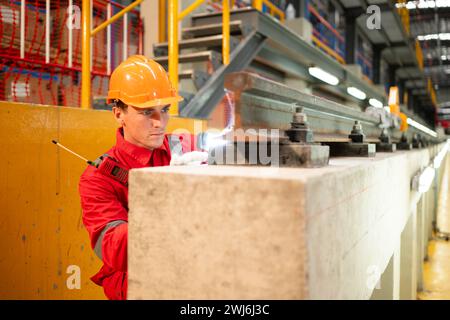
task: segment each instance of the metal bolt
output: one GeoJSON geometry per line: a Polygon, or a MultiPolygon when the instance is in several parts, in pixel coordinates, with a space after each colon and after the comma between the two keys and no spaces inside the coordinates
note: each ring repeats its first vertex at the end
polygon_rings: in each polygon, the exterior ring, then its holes
{"type": "Polygon", "coordinates": [[[355,122],[352,130],[352,134],[358,134],[362,133],[362,127],[361,123],[357,120],[355,122]]]}
{"type": "Polygon", "coordinates": [[[293,119],[291,123],[291,128],[285,131],[291,142],[295,142],[312,143],[313,141],[313,135],[312,131],[308,128],[307,121],[307,117],[303,110],[303,107],[295,107],[295,112],[293,115],[293,119]]]}
{"type": "Polygon", "coordinates": [[[303,124],[301,125],[303,125],[307,123],[307,116],[305,113],[304,114],[303,107],[298,107],[297,106],[296,111],[293,116],[293,123],[303,124]]]}
{"type": "Polygon", "coordinates": [[[407,143],[407,138],[405,134],[406,133],[402,133],[401,140],[399,140],[403,143],[407,143]]]}
{"type": "Polygon", "coordinates": [[[360,143],[364,142],[365,136],[363,133],[362,128],[362,126],[359,121],[355,121],[355,122],[350,135],[349,136],[350,139],[355,143],[360,143]]]}
{"type": "Polygon", "coordinates": [[[380,141],[384,143],[390,143],[391,141],[388,131],[386,128],[383,128],[379,138],[380,141]]]}

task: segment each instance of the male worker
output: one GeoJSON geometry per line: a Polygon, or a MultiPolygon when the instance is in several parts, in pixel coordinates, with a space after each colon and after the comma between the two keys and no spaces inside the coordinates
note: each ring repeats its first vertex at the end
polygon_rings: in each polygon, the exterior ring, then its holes
{"type": "MultiPolygon", "coordinates": [[[[168,139],[165,132],[169,117],[169,108],[171,104],[182,100],[169,81],[166,71],[156,62],[143,56],[132,56],[118,66],[111,75],[108,97],[108,103],[113,103],[112,112],[120,127],[117,131],[117,144],[108,151],[107,155],[115,159],[125,172],[133,168],[137,168],[169,165],[171,160],[171,152],[168,139]]],[[[79,188],[83,213],[83,222],[89,233],[93,249],[103,262],[103,266],[99,272],[90,279],[97,284],[103,286],[106,296],[110,299],[126,299],[127,283],[127,255],[128,187],[127,182],[120,181],[93,166],[89,166],[81,176],[79,188]]]]}

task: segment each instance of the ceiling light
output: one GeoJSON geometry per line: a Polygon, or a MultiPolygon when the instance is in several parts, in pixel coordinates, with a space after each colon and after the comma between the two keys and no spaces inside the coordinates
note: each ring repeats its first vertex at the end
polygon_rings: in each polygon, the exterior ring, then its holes
{"type": "Polygon", "coordinates": [[[450,2],[447,0],[436,0],[435,3],[436,3],[436,7],[440,8],[445,7],[450,7],[450,2]]]}
{"type": "Polygon", "coordinates": [[[416,9],[416,5],[413,1],[409,1],[406,5],[406,8],[410,10],[412,9],[416,9]]]}
{"type": "Polygon", "coordinates": [[[348,87],[347,89],[347,93],[360,100],[362,100],[366,99],[367,96],[366,93],[365,93],[357,88],[353,87],[348,87]]]}
{"type": "Polygon", "coordinates": [[[450,40],[450,33],[441,33],[437,34],[434,34],[418,35],[417,38],[419,41],[436,40],[438,39],[443,40],[450,40]]]}
{"type": "MultiPolygon", "coordinates": [[[[420,9],[433,8],[438,7],[436,8],[450,7],[450,2],[447,0],[423,0],[417,1],[409,1],[406,3],[406,8],[409,10],[420,9]]],[[[405,7],[404,3],[398,3],[395,7],[400,8],[405,7]]]]}
{"type": "Polygon", "coordinates": [[[381,108],[383,107],[383,103],[380,101],[374,98],[370,98],[372,99],[369,99],[369,104],[374,107],[377,108],[381,108]]]}
{"type": "Polygon", "coordinates": [[[318,67],[310,67],[308,70],[309,74],[314,77],[324,82],[334,86],[338,84],[339,83],[339,79],[333,75],[329,73],[318,67]]]}

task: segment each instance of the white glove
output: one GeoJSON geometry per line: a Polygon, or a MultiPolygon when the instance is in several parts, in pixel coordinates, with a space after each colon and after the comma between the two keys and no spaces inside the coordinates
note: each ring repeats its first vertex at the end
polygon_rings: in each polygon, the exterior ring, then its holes
{"type": "Polygon", "coordinates": [[[172,156],[170,164],[171,166],[182,165],[199,165],[203,163],[208,161],[208,152],[192,151],[194,152],[189,152],[185,153],[180,156],[176,154],[172,154],[172,156]]]}

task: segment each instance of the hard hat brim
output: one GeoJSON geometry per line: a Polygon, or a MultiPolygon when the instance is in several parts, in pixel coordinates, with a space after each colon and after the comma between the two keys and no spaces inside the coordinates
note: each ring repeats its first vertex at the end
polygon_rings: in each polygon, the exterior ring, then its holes
{"type": "MultiPolygon", "coordinates": [[[[142,109],[143,108],[147,108],[165,105],[167,105],[178,102],[182,101],[185,99],[181,96],[177,95],[178,96],[160,99],[156,99],[141,103],[137,103],[125,100],[126,99],[120,99],[122,102],[133,107],[142,109]]],[[[107,103],[112,103],[113,99],[114,98],[109,98],[107,103]]]]}
{"type": "Polygon", "coordinates": [[[184,100],[184,98],[180,96],[174,96],[176,97],[172,97],[161,99],[157,99],[150,101],[142,103],[132,103],[128,104],[130,105],[137,108],[146,108],[158,106],[167,105],[174,103],[179,102],[184,100]]]}

